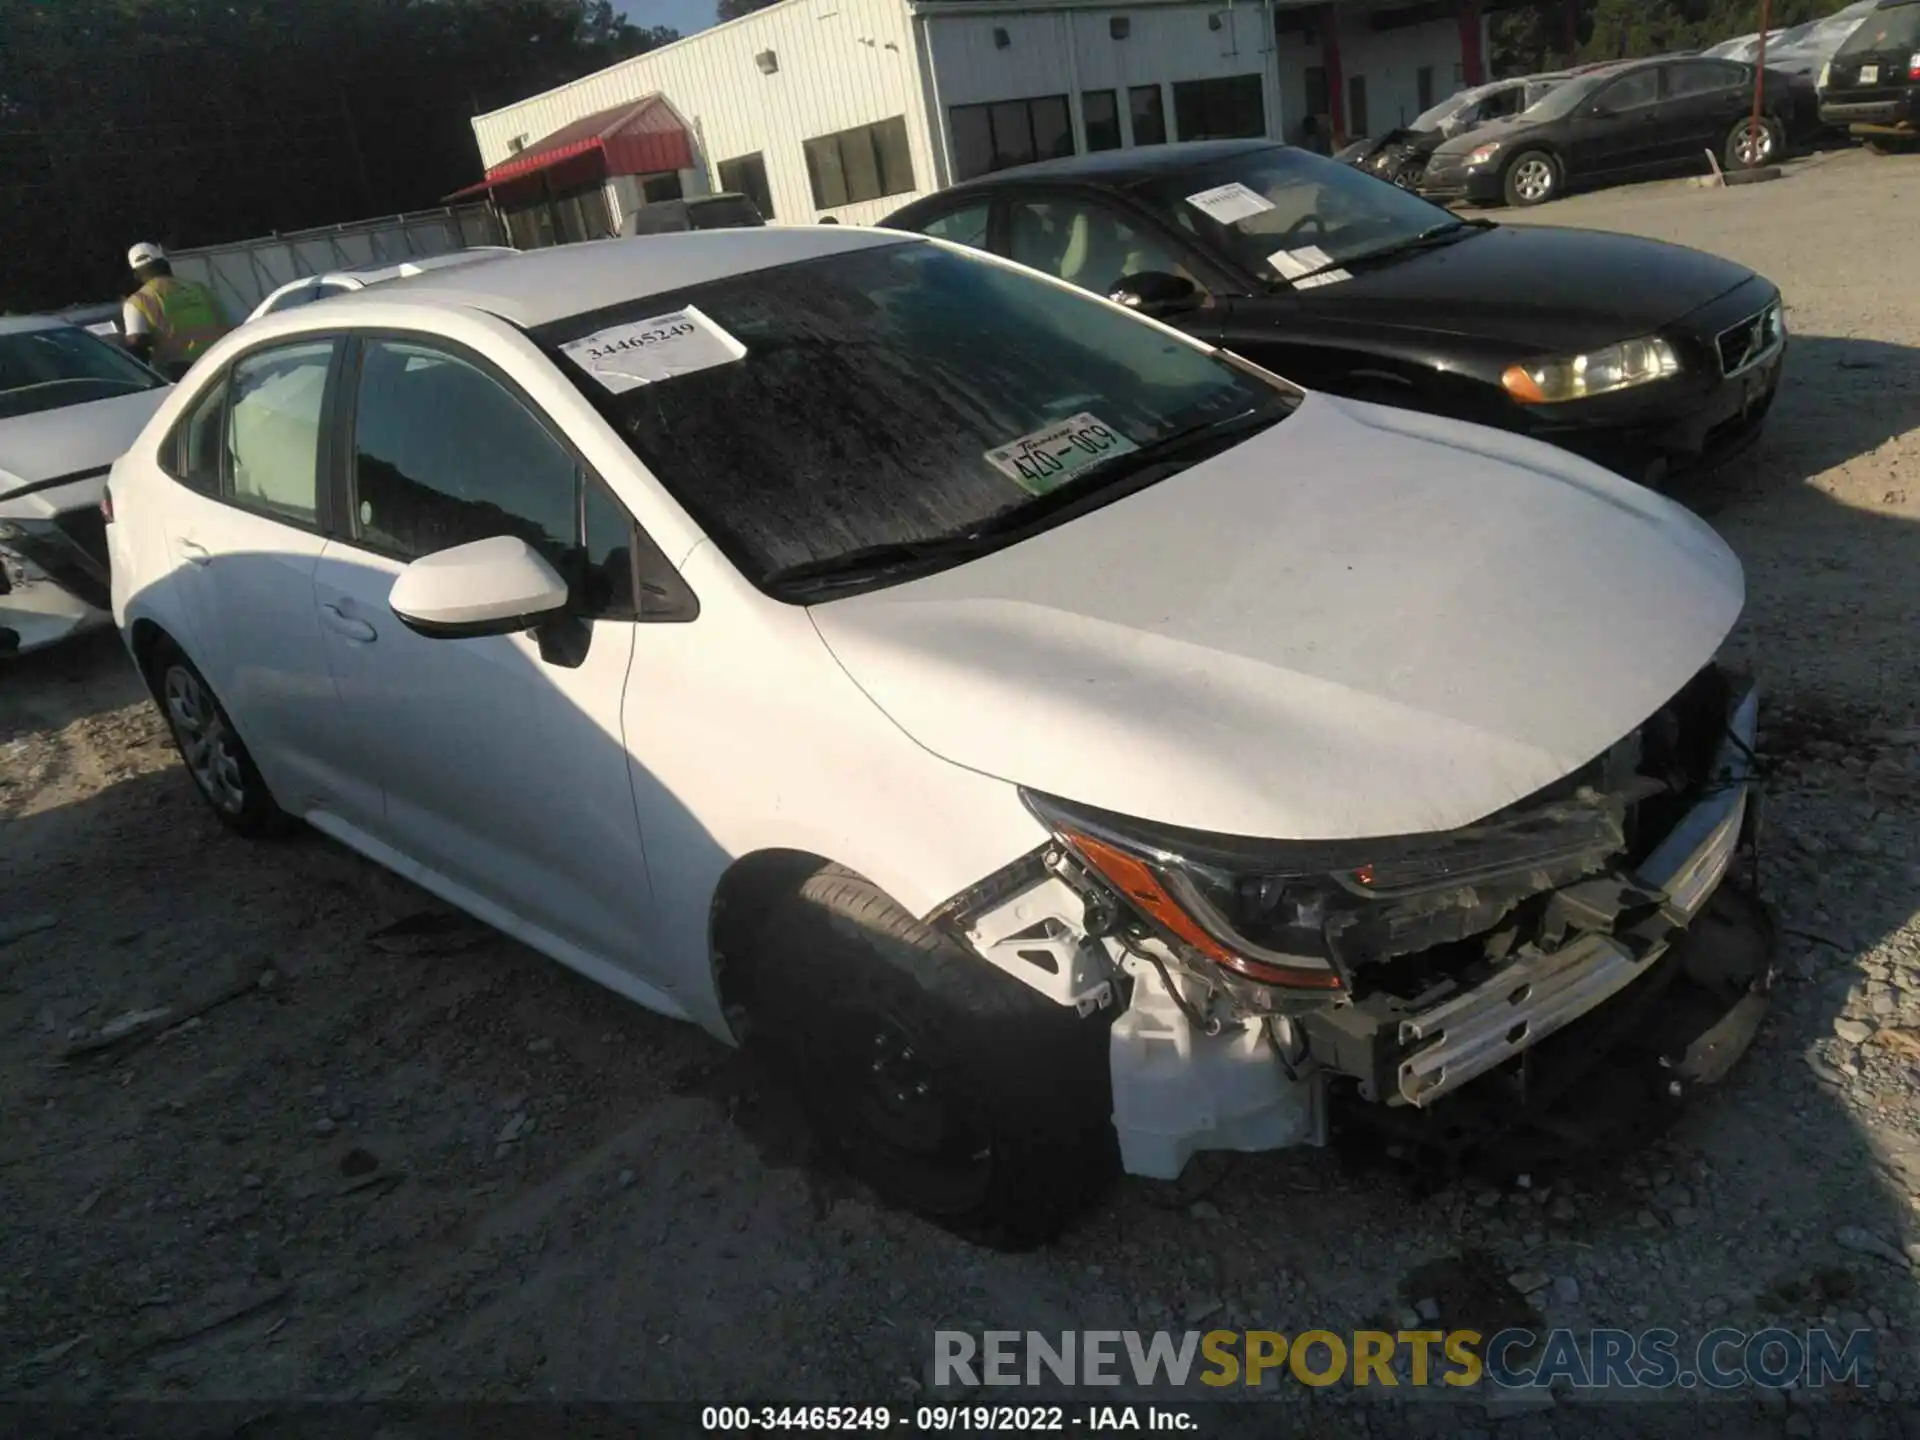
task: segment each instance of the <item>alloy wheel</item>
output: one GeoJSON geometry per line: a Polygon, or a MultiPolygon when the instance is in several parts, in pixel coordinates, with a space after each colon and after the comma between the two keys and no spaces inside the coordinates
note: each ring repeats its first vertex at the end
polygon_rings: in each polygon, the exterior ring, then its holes
{"type": "Polygon", "coordinates": [[[1741,166],[1750,168],[1765,164],[1771,159],[1774,149],[1774,138],[1770,127],[1763,123],[1756,125],[1749,121],[1741,132],[1735,146],[1735,155],[1741,166]]]}
{"type": "Polygon", "coordinates": [[[1547,160],[1535,158],[1524,161],[1514,172],[1514,186],[1517,193],[1526,201],[1535,202],[1543,200],[1551,194],[1554,186],[1554,174],[1551,164],[1547,160]]]}
{"type": "Polygon", "coordinates": [[[177,663],[166,670],[163,685],[167,716],[191,775],[207,797],[222,812],[237,816],[245,806],[246,793],[237,740],[212,696],[196,673],[177,663]]]}

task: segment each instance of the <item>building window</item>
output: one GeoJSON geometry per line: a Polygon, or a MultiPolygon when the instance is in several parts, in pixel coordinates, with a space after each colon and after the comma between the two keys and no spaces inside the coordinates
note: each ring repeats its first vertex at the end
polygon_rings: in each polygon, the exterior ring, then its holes
{"type": "Polygon", "coordinates": [[[1263,136],[1266,132],[1262,81],[1258,73],[1233,77],[1177,83],[1173,86],[1176,124],[1180,141],[1263,136]]]}
{"type": "Polygon", "coordinates": [[[652,203],[683,198],[683,189],[678,172],[662,172],[641,177],[642,195],[645,203],[652,203]]]}
{"type": "Polygon", "coordinates": [[[901,116],[805,141],[803,145],[815,206],[823,210],[911,191],[915,188],[905,118],[901,116]]]}
{"type": "Polygon", "coordinates": [[[720,162],[717,170],[721,191],[742,194],[751,200],[764,219],[774,219],[774,213],[763,155],[756,153],[720,162]]]}
{"type": "Polygon", "coordinates": [[[1362,75],[1353,75],[1348,80],[1348,101],[1347,130],[1349,139],[1365,138],[1371,134],[1368,112],[1366,78],[1362,75]]]}
{"type": "Polygon", "coordinates": [[[1163,144],[1168,139],[1161,86],[1155,84],[1130,87],[1129,100],[1133,142],[1135,146],[1163,144]]]}
{"type": "Polygon", "coordinates": [[[1074,145],[1066,95],[1057,95],[987,104],[951,107],[950,113],[957,181],[1034,161],[1073,155],[1074,145]]]}
{"type": "Polygon", "coordinates": [[[1417,104],[1419,113],[1423,113],[1432,108],[1434,104],[1434,70],[1432,66],[1422,66],[1417,69],[1416,76],[1417,104]]]}
{"type": "Polygon", "coordinates": [[[1082,100],[1087,149],[1091,152],[1121,148],[1122,141],[1118,117],[1116,92],[1112,90],[1083,91],[1082,100]]]}

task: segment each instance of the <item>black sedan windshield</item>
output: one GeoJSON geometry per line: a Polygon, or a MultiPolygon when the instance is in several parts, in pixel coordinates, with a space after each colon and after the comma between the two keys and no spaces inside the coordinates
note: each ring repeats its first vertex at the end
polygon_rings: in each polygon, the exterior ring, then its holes
{"type": "Polygon", "coordinates": [[[1236,436],[1292,412],[1295,393],[1096,299],[994,262],[918,241],[863,248],[734,277],[548,325],[535,333],[659,479],[750,580],[792,599],[782,581],[795,570],[814,577],[861,556],[1006,532],[1024,517],[1131,476],[1170,445],[1215,431],[1236,436]]]}
{"type": "Polygon", "coordinates": [[[1251,273],[1271,281],[1299,281],[1315,274],[1329,275],[1348,262],[1402,248],[1443,230],[1465,230],[1447,211],[1368,174],[1299,149],[1277,146],[1241,154],[1179,174],[1147,191],[1148,198],[1185,228],[1212,241],[1251,273]]]}
{"type": "Polygon", "coordinates": [[[155,388],[166,383],[156,374],[111,345],[72,325],[0,333],[0,418],[16,417],[155,388]]]}

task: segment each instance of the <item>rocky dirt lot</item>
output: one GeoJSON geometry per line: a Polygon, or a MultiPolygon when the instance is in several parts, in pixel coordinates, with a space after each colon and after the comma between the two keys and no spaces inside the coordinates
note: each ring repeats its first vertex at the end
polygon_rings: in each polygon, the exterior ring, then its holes
{"type": "MultiPolygon", "coordinates": [[[[432,907],[419,892],[317,837],[258,847],[227,837],[204,810],[111,636],[0,669],[0,1391],[18,1398],[802,1399],[908,1403],[927,1396],[933,1328],[1353,1328],[1437,1313],[1450,1325],[1539,1316],[1576,1326],[1841,1325],[1878,1331],[1878,1365],[1858,1396],[1747,1392],[1733,1402],[1663,1407],[1726,1433],[1895,1433],[1897,1402],[1920,1399],[1920,1014],[1920,305],[1909,253],[1920,204],[1920,160],[1840,152],[1800,166],[1782,183],[1712,193],[1672,184],[1564,201],[1527,221],[1615,228],[1701,246],[1750,264],[1782,285],[1796,339],[1768,438],[1750,461],[1683,494],[1727,535],[1748,564],[1750,602],[1737,647],[1768,687],[1766,750],[1776,761],[1763,881],[1785,930],[1779,1000],[1735,1078],[1622,1168],[1443,1186],[1305,1151],[1205,1165],[1178,1189],[1131,1182],[1052,1250],[1018,1257],[985,1253],[886,1210],[815,1162],[800,1122],[750,1067],[693,1029],[654,1018],[500,936],[468,926],[384,929],[432,907]]],[[[1647,1411],[1565,1396],[1396,1412],[1392,1429],[1625,1432],[1647,1411]]],[[[1286,1387],[1266,1397],[1318,1434],[1380,1430],[1379,1392],[1286,1387]]]]}

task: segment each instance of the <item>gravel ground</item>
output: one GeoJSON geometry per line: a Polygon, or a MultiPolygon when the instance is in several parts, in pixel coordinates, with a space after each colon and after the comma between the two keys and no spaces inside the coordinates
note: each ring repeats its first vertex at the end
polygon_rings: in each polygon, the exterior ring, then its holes
{"type": "MultiPolygon", "coordinates": [[[[1576,1326],[1842,1325],[1878,1331],[1878,1363],[1861,1396],[1776,1395],[1662,1408],[1728,1433],[1895,1433],[1881,1401],[1920,1401],[1920,1303],[1904,1247],[1920,1256],[1920,804],[1920,644],[1920,304],[1904,256],[1920,206],[1920,160],[1845,152],[1800,165],[1783,183],[1712,193],[1669,184],[1569,200],[1526,220],[1620,229],[1715,249],[1772,276],[1788,297],[1794,351],[1766,441],[1747,463],[1682,495],[1725,532],[1748,564],[1750,603],[1737,648],[1769,688],[1767,751],[1778,759],[1763,880],[1786,931],[1779,1003],[1734,1079],[1624,1165],[1507,1185],[1432,1184],[1309,1150],[1201,1166],[1181,1188],[1130,1182],[1053,1249],[1021,1257],[982,1253],[877,1205],[817,1162],[780,1092],[706,1036],[638,1010],[490,931],[376,932],[427,907],[420,893],[318,838],[258,847],[227,837],[204,811],[110,636],[0,669],[0,1350],[0,1394],[23,1398],[803,1399],[908,1404],[927,1398],[933,1328],[1354,1328],[1438,1310],[1447,1325],[1536,1316],[1576,1326]],[[163,1007],[170,1014],[109,1045],[102,1032],[163,1007]]],[[[1395,1411],[1393,1430],[1628,1434],[1647,1411],[1562,1397],[1517,1416],[1511,1400],[1395,1411]]],[[[1267,1397],[1319,1434],[1380,1432],[1379,1392],[1285,1387],[1267,1397]]]]}

